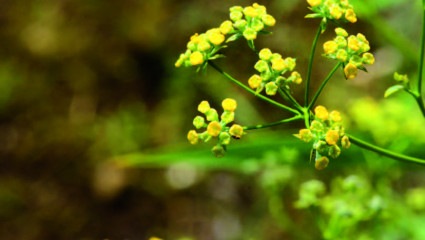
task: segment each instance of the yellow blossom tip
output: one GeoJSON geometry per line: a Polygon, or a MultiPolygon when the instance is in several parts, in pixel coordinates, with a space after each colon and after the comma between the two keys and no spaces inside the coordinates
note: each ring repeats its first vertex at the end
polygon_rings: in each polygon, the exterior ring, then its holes
{"type": "Polygon", "coordinates": [[[329,163],[329,159],[327,157],[323,156],[318,159],[316,159],[315,163],[315,167],[317,170],[321,170],[325,169],[328,165],[329,163]]]}
{"type": "Polygon", "coordinates": [[[339,132],[336,130],[329,130],[326,134],[325,138],[326,142],[330,145],[332,145],[336,144],[339,138],[339,132]]]}
{"type": "Polygon", "coordinates": [[[324,120],[327,120],[329,118],[329,114],[327,109],[323,106],[320,105],[316,107],[314,111],[317,118],[324,120]]]}
{"type": "Polygon", "coordinates": [[[212,136],[215,137],[217,137],[220,133],[222,129],[222,128],[219,122],[215,121],[213,121],[209,123],[207,127],[207,133],[212,136]]]}
{"type": "Polygon", "coordinates": [[[339,112],[334,110],[334,112],[333,110],[330,114],[330,119],[335,122],[338,122],[342,121],[342,120],[341,116],[339,112]]]}
{"type": "Polygon", "coordinates": [[[326,54],[330,54],[334,53],[337,49],[338,48],[338,44],[334,41],[328,41],[324,43],[323,47],[326,54]]]}
{"type": "Polygon", "coordinates": [[[198,111],[205,114],[207,112],[211,109],[210,105],[209,105],[208,101],[202,101],[198,106],[198,111]]]}
{"type": "Polygon", "coordinates": [[[237,124],[233,124],[231,128],[229,129],[229,133],[234,137],[239,139],[240,138],[242,137],[243,133],[243,127],[237,124]]]}
{"type": "Polygon", "coordinates": [[[350,62],[351,63],[348,63],[344,69],[344,73],[345,73],[347,79],[352,79],[356,77],[358,71],[356,66],[350,62]]]}
{"type": "Polygon", "coordinates": [[[308,4],[312,7],[316,6],[320,4],[321,4],[322,1],[320,0],[307,0],[308,4]]]}
{"type": "Polygon", "coordinates": [[[203,59],[203,54],[201,52],[197,51],[195,52],[193,52],[190,56],[190,63],[193,65],[198,65],[202,64],[204,60],[203,59]]]}
{"type": "Polygon", "coordinates": [[[232,112],[235,111],[236,107],[237,107],[237,103],[234,99],[228,98],[222,101],[222,106],[224,110],[232,112]]]}
{"type": "Polygon", "coordinates": [[[187,138],[190,143],[193,144],[193,145],[198,143],[199,136],[195,130],[190,130],[187,135],[187,138]]]}

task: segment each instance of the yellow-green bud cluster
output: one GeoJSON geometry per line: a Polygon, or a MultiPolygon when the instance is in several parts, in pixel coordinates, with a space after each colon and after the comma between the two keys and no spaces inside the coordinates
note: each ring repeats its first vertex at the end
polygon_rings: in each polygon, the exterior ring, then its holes
{"type": "Polygon", "coordinates": [[[264,28],[274,26],[276,22],[273,16],[268,14],[265,6],[255,3],[251,6],[248,6],[244,8],[240,6],[235,6],[230,8],[230,18],[233,22],[233,26],[235,30],[235,34],[231,40],[235,40],[242,36],[249,40],[255,40],[259,32],[261,32],[264,28]]]}
{"type": "Polygon", "coordinates": [[[216,157],[223,157],[225,153],[227,144],[228,145],[232,137],[236,139],[241,138],[244,133],[243,127],[239,126],[241,125],[234,124],[230,127],[226,126],[230,123],[234,121],[234,112],[237,106],[236,100],[229,98],[222,101],[223,112],[220,117],[215,109],[211,108],[209,103],[206,101],[202,101],[198,106],[198,111],[204,114],[206,118],[200,116],[196,116],[192,122],[196,129],[206,128],[203,132],[199,133],[194,130],[190,130],[187,135],[188,141],[192,144],[197,144],[200,140],[204,142],[208,142],[213,138],[218,138],[218,143],[213,147],[212,151],[216,157]]]}
{"type": "Polygon", "coordinates": [[[358,20],[351,4],[349,4],[348,0],[307,0],[308,4],[312,7],[309,8],[316,13],[307,15],[306,17],[311,18],[324,18],[328,19],[341,20],[354,23],[358,20]]]}
{"type": "Polygon", "coordinates": [[[396,80],[396,81],[406,85],[409,81],[409,79],[407,75],[403,75],[396,72],[394,74],[394,80],[396,80]]]}
{"type": "Polygon", "coordinates": [[[220,55],[215,55],[221,48],[226,47],[222,45],[225,41],[227,34],[232,34],[234,31],[231,21],[226,21],[221,24],[219,28],[213,28],[209,30],[205,33],[198,35],[197,33],[191,36],[190,40],[187,44],[187,48],[186,52],[181,54],[175,65],[177,67],[183,66],[187,67],[200,65],[204,63],[209,60],[217,58],[220,55]]]}
{"type": "Polygon", "coordinates": [[[329,158],[337,158],[341,152],[341,147],[346,149],[350,147],[350,143],[349,138],[345,135],[340,113],[337,111],[328,112],[326,108],[322,106],[317,106],[314,111],[315,113],[315,118],[311,123],[309,129],[301,129],[298,134],[293,135],[307,143],[313,141],[313,148],[316,154],[315,157],[315,165],[316,169],[321,170],[327,166],[329,162],[329,158]]]}
{"type": "Polygon", "coordinates": [[[340,28],[336,28],[335,31],[337,35],[333,40],[325,42],[323,46],[324,50],[324,56],[331,59],[337,60],[345,64],[344,73],[345,71],[346,78],[351,79],[356,77],[359,69],[364,69],[364,64],[373,65],[375,61],[374,55],[369,52],[370,48],[369,42],[363,34],[359,33],[355,37],[354,35],[348,36],[348,33],[344,29],[340,28]]]}
{"type": "Polygon", "coordinates": [[[275,95],[279,87],[286,86],[290,83],[300,84],[302,82],[302,78],[298,72],[294,71],[296,64],[296,60],[290,57],[283,59],[281,55],[277,53],[272,53],[270,49],[264,48],[259,52],[259,56],[260,60],[256,63],[254,67],[260,74],[255,74],[249,78],[248,83],[251,88],[256,90],[258,93],[265,89],[267,95],[275,95]],[[289,71],[293,71],[288,77],[282,76],[289,71]]]}

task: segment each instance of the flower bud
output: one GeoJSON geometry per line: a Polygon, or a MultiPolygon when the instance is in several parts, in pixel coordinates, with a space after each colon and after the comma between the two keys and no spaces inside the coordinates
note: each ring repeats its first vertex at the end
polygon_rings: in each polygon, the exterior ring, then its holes
{"type": "Polygon", "coordinates": [[[313,120],[311,123],[310,129],[314,132],[320,132],[324,130],[324,127],[322,123],[316,120],[313,120]]]}
{"type": "Polygon", "coordinates": [[[407,75],[403,75],[396,72],[394,74],[394,79],[399,82],[406,83],[408,83],[409,80],[407,75]]]}
{"type": "Polygon", "coordinates": [[[350,62],[351,63],[349,63],[345,66],[344,71],[345,74],[347,79],[352,79],[356,77],[358,71],[356,66],[350,62]]]}
{"type": "Polygon", "coordinates": [[[343,13],[343,11],[340,6],[335,4],[336,5],[334,5],[330,8],[330,12],[331,16],[335,18],[336,19],[340,19],[342,17],[343,13]]]}
{"type": "Polygon", "coordinates": [[[232,112],[236,109],[237,105],[236,101],[235,100],[230,98],[227,98],[222,101],[222,106],[224,110],[232,112]]]}
{"type": "Polygon", "coordinates": [[[199,129],[205,126],[205,119],[201,116],[196,116],[193,121],[193,125],[194,125],[196,129],[199,129]]]}
{"type": "Polygon", "coordinates": [[[196,33],[190,37],[190,42],[193,42],[195,44],[200,43],[198,42],[202,39],[200,39],[198,33],[196,33]]]}
{"type": "Polygon", "coordinates": [[[215,45],[218,45],[225,41],[225,36],[223,34],[214,32],[214,33],[209,34],[208,36],[208,40],[215,45]]]}
{"type": "Polygon", "coordinates": [[[347,42],[346,38],[345,38],[342,36],[337,36],[334,40],[334,41],[338,46],[340,48],[346,48],[347,46],[347,42]]]}
{"type": "Polygon", "coordinates": [[[334,110],[334,111],[331,112],[329,116],[330,116],[331,121],[335,122],[339,122],[343,120],[342,119],[341,116],[339,112],[334,110]]]}
{"type": "Polygon", "coordinates": [[[276,22],[276,21],[274,17],[268,14],[266,14],[262,16],[262,20],[265,25],[270,26],[274,26],[276,22]]]}
{"type": "Polygon", "coordinates": [[[295,136],[297,137],[303,141],[305,142],[309,142],[313,139],[313,135],[309,129],[301,129],[300,131],[299,129],[299,134],[295,136]]]}
{"type": "Polygon", "coordinates": [[[348,55],[346,51],[347,50],[341,49],[339,51],[338,49],[337,55],[338,56],[336,56],[338,60],[342,62],[346,62],[348,57],[348,55]]]}
{"type": "Polygon", "coordinates": [[[197,51],[195,52],[193,52],[190,56],[190,63],[193,65],[197,65],[202,64],[204,60],[203,58],[203,54],[201,52],[197,51]]]}
{"type": "Polygon", "coordinates": [[[259,53],[259,58],[262,60],[266,61],[270,59],[272,55],[272,54],[271,50],[267,48],[263,48],[259,53]]]}
{"type": "Polygon", "coordinates": [[[349,148],[351,144],[348,137],[347,136],[343,136],[341,140],[341,146],[346,149],[347,149],[349,148]]]}
{"type": "Polygon", "coordinates": [[[229,129],[229,133],[234,137],[238,139],[242,137],[243,133],[243,129],[240,125],[236,124],[233,124],[231,128],[229,129]]]}
{"type": "Polygon", "coordinates": [[[253,29],[249,28],[246,28],[243,33],[243,36],[248,40],[255,40],[257,36],[257,32],[253,29]]]}
{"type": "Polygon", "coordinates": [[[296,60],[293,58],[288,57],[288,58],[285,59],[285,64],[286,64],[288,69],[291,71],[295,68],[296,64],[296,60]]]}
{"type": "Polygon", "coordinates": [[[317,159],[316,159],[315,163],[315,167],[317,170],[321,170],[325,169],[328,165],[329,163],[329,159],[327,157],[323,156],[321,157],[317,159]]]}
{"type": "Polygon", "coordinates": [[[234,26],[240,30],[244,29],[247,24],[247,21],[243,19],[242,19],[235,21],[235,22],[234,26]]]}
{"type": "Polygon", "coordinates": [[[348,9],[345,13],[345,17],[349,22],[354,23],[357,21],[356,15],[352,9],[348,9]]]}
{"type": "Polygon", "coordinates": [[[212,151],[215,156],[215,157],[219,158],[224,157],[226,151],[223,146],[218,144],[219,145],[214,146],[212,149],[212,151]]]}
{"type": "Polygon", "coordinates": [[[330,54],[334,53],[337,49],[338,47],[337,43],[336,43],[333,41],[327,41],[323,46],[325,53],[326,54],[330,54]]]}
{"type": "Polygon", "coordinates": [[[247,16],[254,18],[258,16],[258,13],[253,7],[249,6],[247,7],[245,7],[243,11],[243,13],[247,16]]]}
{"type": "Polygon", "coordinates": [[[236,22],[242,19],[243,15],[242,12],[240,12],[234,11],[236,12],[231,12],[230,15],[230,19],[235,22],[236,22]]]}
{"type": "Polygon", "coordinates": [[[200,41],[197,48],[199,49],[197,50],[204,51],[205,51],[211,48],[211,45],[206,41],[200,41]]]}
{"type": "Polygon", "coordinates": [[[262,78],[256,74],[252,76],[251,76],[248,81],[249,86],[253,89],[260,87],[260,86],[262,82],[262,78]]]}
{"type": "Polygon", "coordinates": [[[176,67],[178,68],[179,67],[182,65],[185,59],[184,56],[184,54],[182,54],[178,57],[180,58],[176,61],[175,66],[176,67]]]}
{"type": "Polygon", "coordinates": [[[366,52],[368,53],[364,53],[362,57],[363,63],[367,64],[372,65],[374,64],[375,60],[374,56],[370,53],[366,52]]]}
{"type": "Polygon", "coordinates": [[[208,110],[205,114],[207,118],[208,121],[218,121],[218,114],[216,110],[212,108],[208,110]]]}
{"type": "Polygon", "coordinates": [[[199,133],[199,137],[203,142],[207,142],[211,140],[212,136],[208,134],[208,132],[206,131],[204,132],[200,134],[199,133]]]}
{"type": "Polygon", "coordinates": [[[270,62],[272,62],[272,69],[273,69],[277,71],[281,71],[288,67],[286,63],[283,59],[279,58],[275,59],[274,59],[270,62]]]}
{"type": "Polygon", "coordinates": [[[258,60],[254,67],[257,71],[262,72],[268,71],[269,69],[268,63],[267,62],[263,60],[259,60],[259,62],[258,60]]]}
{"type": "Polygon", "coordinates": [[[266,93],[267,95],[271,95],[271,96],[275,95],[278,89],[278,87],[275,82],[270,82],[265,85],[266,93]]]}
{"type": "Polygon", "coordinates": [[[209,101],[202,101],[198,106],[198,111],[205,114],[207,112],[210,110],[210,106],[208,102],[209,101]]]}
{"type": "Polygon", "coordinates": [[[297,84],[301,84],[302,83],[302,79],[300,74],[297,72],[295,71],[291,73],[291,77],[290,77],[292,82],[297,84]]]}
{"type": "Polygon", "coordinates": [[[339,134],[338,131],[334,130],[328,130],[328,132],[326,134],[325,138],[326,142],[330,145],[335,145],[337,142],[339,138],[339,134]]]}
{"type": "Polygon", "coordinates": [[[360,49],[360,45],[358,44],[360,44],[357,38],[353,36],[350,36],[348,39],[348,47],[354,51],[358,51],[360,49]]]}
{"type": "Polygon", "coordinates": [[[220,28],[221,33],[225,35],[232,31],[233,31],[233,25],[231,21],[227,20],[228,21],[225,21],[221,24],[219,30],[220,28]]]}
{"type": "Polygon", "coordinates": [[[243,11],[243,7],[239,6],[234,6],[230,8],[229,11],[232,12],[242,12],[243,11]]]}
{"type": "Polygon", "coordinates": [[[338,36],[348,37],[348,34],[346,30],[342,28],[336,28],[335,31],[338,36]]]}
{"type": "Polygon", "coordinates": [[[335,159],[338,158],[339,154],[340,156],[341,150],[336,144],[331,146],[330,145],[329,152],[329,156],[335,159]]]}
{"type": "Polygon", "coordinates": [[[220,133],[222,129],[222,127],[219,122],[215,121],[213,121],[209,123],[207,129],[208,134],[214,137],[218,136],[220,133]]]}
{"type": "Polygon", "coordinates": [[[234,121],[234,112],[226,111],[224,111],[221,116],[222,123],[223,121],[226,125],[227,124],[231,122],[234,121]]]}
{"type": "Polygon", "coordinates": [[[321,4],[322,1],[320,0],[307,0],[308,4],[312,7],[314,7],[320,4],[321,4]]]}
{"type": "Polygon", "coordinates": [[[314,111],[317,118],[321,119],[322,120],[327,120],[329,116],[328,110],[323,106],[320,105],[316,107],[314,111]]]}
{"type": "Polygon", "coordinates": [[[328,147],[327,143],[324,141],[320,140],[316,142],[313,146],[313,148],[317,150],[320,154],[321,153],[325,152],[328,147]]]}
{"type": "Polygon", "coordinates": [[[190,143],[193,144],[193,145],[198,143],[199,136],[198,135],[196,131],[194,130],[190,130],[188,133],[187,138],[190,143]]]}
{"type": "Polygon", "coordinates": [[[228,145],[230,143],[231,137],[229,134],[230,133],[225,132],[221,132],[219,136],[219,143],[222,145],[228,145]]]}
{"type": "Polygon", "coordinates": [[[251,24],[251,28],[252,28],[256,31],[258,32],[262,30],[264,27],[264,23],[259,19],[256,18],[252,20],[251,24]]]}

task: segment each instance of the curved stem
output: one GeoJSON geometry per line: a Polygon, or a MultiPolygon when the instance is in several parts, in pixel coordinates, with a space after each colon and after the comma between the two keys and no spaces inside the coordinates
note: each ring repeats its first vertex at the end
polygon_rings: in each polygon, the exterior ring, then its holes
{"type": "Polygon", "coordinates": [[[281,96],[290,103],[294,106],[299,110],[302,111],[302,107],[301,106],[296,100],[287,90],[283,90],[280,88],[279,87],[278,91],[281,96]]]}
{"type": "Polygon", "coordinates": [[[422,83],[423,67],[424,61],[425,35],[425,1],[423,1],[423,13],[422,32],[421,43],[420,58],[418,68],[418,86],[417,90],[420,96],[422,96],[422,83]]]}
{"type": "Polygon", "coordinates": [[[349,138],[351,143],[368,150],[393,159],[406,162],[415,163],[423,165],[425,165],[425,159],[421,159],[413,157],[408,156],[394,152],[388,150],[374,145],[366,142],[360,139],[348,134],[346,134],[349,138]]]}
{"type": "Polygon", "coordinates": [[[309,93],[311,78],[311,74],[313,61],[316,47],[318,40],[322,30],[321,27],[322,26],[319,26],[316,34],[314,39],[310,55],[309,60],[307,75],[306,85],[305,94],[305,106],[308,106],[309,100],[309,93]]]}
{"type": "Polygon", "coordinates": [[[309,110],[315,103],[320,94],[327,83],[336,71],[342,64],[340,61],[332,70],[325,80],[322,83],[317,92],[313,98],[310,104],[309,104],[307,109],[309,110]]]}
{"type": "Polygon", "coordinates": [[[252,126],[246,126],[242,128],[245,130],[250,130],[266,128],[279,125],[290,122],[301,119],[303,119],[304,118],[300,115],[298,115],[291,118],[285,119],[284,119],[280,121],[267,124],[258,125],[252,126]]]}
{"type": "Polygon", "coordinates": [[[417,96],[419,97],[415,97],[415,101],[416,100],[423,115],[425,118],[425,108],[424,101],[423,101],[421,96],[417,96]]]}
{"type": "Polygon", "coordinates": [[[254,91],[250,88],[240,82],[225,72],[219,67],[214,63],[212,61],[208,61],[208,64],[211,66],[225,77],[241,87],[247,91],[253,94],[257,97],[271,104],[291,112],[296,114],[300,113],[298,111],[294,109],[279,103],[273,100],[254,91]]]}

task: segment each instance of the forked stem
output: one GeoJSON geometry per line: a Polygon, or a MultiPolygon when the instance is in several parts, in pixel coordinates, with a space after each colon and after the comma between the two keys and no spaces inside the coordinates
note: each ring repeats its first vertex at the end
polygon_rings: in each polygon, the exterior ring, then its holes
{"type": "Polygon", "coordinates": [[[318,40],[322,30],[321,26],[319,25],[318,29],[313,42],[311,51],[309,59],[307,74],[306,84],[305,95],[305,105],[307,108],[309,101],[309,93],[311,78],[312,69],[313,61],[318,40]]]}

